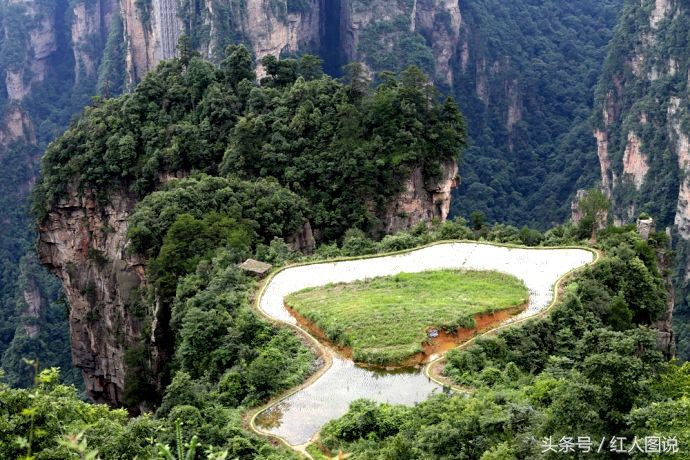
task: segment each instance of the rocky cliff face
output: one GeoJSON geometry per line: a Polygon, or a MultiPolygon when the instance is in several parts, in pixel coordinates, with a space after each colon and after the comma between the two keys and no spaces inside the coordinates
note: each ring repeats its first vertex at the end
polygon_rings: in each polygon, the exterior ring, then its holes
{"type": "Polygon", "coordinates": [[[47,11],[37,2],[16,0],[8,2],[8,10],[17,17],[21,16],[28,25],[25,35],[16,38],[17,31],[9,30],[9,23],[5,28],[5,35],[22,41],[15,46],[23,48],[17,57],[23,58],[9,63],[5,71],[6,90],[9,99],[13,101],[22,100],[30,90],[32,85],[44,80],[47,74],[49,65],[48,60],[52,53],[56,51],[57,45],[55,22],[54,11],[47,11]]]}
{"type": "Polygon", "coordinates": [[[612,198],[615,223],[634,222],[639,212],[646,211],[660,218],[662,225],[676,224],[681,238],[689,239],[688,222],[690,215],[686,199],[690,195],[687,182],[688,162],[689,105],[688,86],[689,75],[688,43],[679,30],[690,18],[687,6],[677,0],[648,0],[641,2],[628,2],[621,19],[621,28],[611,45],[605,72],[599,85],[597,98],[595,136],[597,140],[603,190],[612,198]]]}
{"type": "Polygon", "coordinates": [[[70,307],[70,327],[73,363],[82,371],[88,396],[98,403],[122,404],[125,389],[126,371],[124,356],[127,348],[139,344],[142,338],[141,319],[132,309],[137,300],[137,288],[145,281],[143,261],[127,253],[127,219],[136,202],[124,194],[113,193],[107,205],[98,205],[91,192],[80,195],[73,190],[51,210],[40,227],[38,250],[40,261],[61,279],[70,307]]]}
{"type": "MultiPolygon", "coordinates": [[[[690,238],[690,94],[690,43],[687,39],[687,25],[690,21],[690,9],[687,2],[676,0],[627,1],[618,30],[611,44],[604,73],[598,87],[595,114],[595,129],[601,173],[601,187],[611,198],[614,224],[633,223],[642,211],[657,217],[660,226],[673,228],[679,266],[674,269],[671,256],[661,250],[659,265],[667,273],[666,280],[671,296],[666,314],[656,326],[660,333],[660,344],[669,355],[673,354],[673,333],[674,289],[686,292],[690,261],[688,242],[690,238]],[[670,278],[673,271],[677,273],[675,287],[670,278]]],[[[685,294],[678,295],[679,317],[687,317],[685,294]]]]}
{"type": "Polygon", "coordinates": [[[445,221],[449,214],[452,190],[458,185],[458,165],[454,162],[447,162],[444,166],[440,177],[432,180],[425,180],[422,169],[416,168],[405,183],[404,190],[386,208],[381,218],[384,231],[388,234],[411,228],[420,223],[434,220],[445,221]]]}
{"type": "Polygon", "coordinates": [[[147,72],[151,70],[161,61],[175,56],[182,24],[178,16],[178,2],[174,0],[153,0],[149,3],[139,2],[135,0],[121,0],[119,5],[124,27],[124,38],[126,45],[126,56],[127,80],[130,86],[140,81],[147,72]]]}
{"type": "Polygon", "coordinates": [[[82,77],[92,78],[96,77],[100,59],[101,48],[93,46],[93,42],[104,43],[113,16],[118,8],[117,0],[104,0],[95,2],[76,2],[72,8],[72,19],[70,28],[72,48],[74,59],[74,73],[77,83],[82,77]]]}
{"type": "MultiPolygon", "coordinates": [[[[518,134],[527,114],[540,112],[545,106],[534,83],[522,81],[522,65],[511,54],[514,48],[496,49],[482,18],[482,8],[492,9],[490,2],[446,0],[312,0],[292,8],[293,2],[269,0],[194,0],[182,3],[174,0],[117,0],[79,1],[70,3],[68,43],[60,43],[60,15],[69,4],[64,0],[55,0],[55,7],[38,18],[28,40],[33,50],[23,65],[6,69],[6,92],[10,100],[20,101],[32,92],[33,85],[50,75],[49,59],[66,50],[73,61],[71,79],[79,86],[97,78],[106,59],[104,45],[113,15],[119,14],[122,20],[126,80],[131,87],[162,60],[173,56],[180,33],[188,34],[193,47],[211,60],[220,61],[225,45],[244,41],[259,59],[267,54],[284,55],[300,52],[321,54],[329,70],[338,71],[341,64],[353,60],[363,61],[372,73],[387,69],[399,70],[410,64],[420,65],[449,93],[455,94],[477,124],[475,135],[481,137],[483,128],[492,131],[481,138],[495,137],[495,145],[482,145],[491,152],[498,151],[532,176],[535,166],[542,167],[541,159],[524,161],[524,135],[518,134]]],[[[123,362],[126,348],[141,341],[141,323],[128,309],[135,288],[144,282],[142,263],[126,254],[126,220],[134,203],[124,194],[103,208],[88,196],[72,195],[53,210],[42,227],[39,248],[42,262],[61,278],[72,307],[70,315],[74,362],[83,370],[89,393],[96,400],[116,404],[122,401],[127,371],[123,362]]],[[[392,232],[432,218],[445,219],[449,213],[451,192],[457,184],[457,165],[447,164],[439,181],[428,184],[419,170],[405,181],[405,190],[380,216],[385,231],[392,232]]],[[[630,148],[624,176],[640,182],[640,190],[654,171],[653,162],[646,160],[644,138],[640,135],[636,148],[630,148]]],[[[32,138],[31,113],[8,111],[5,115],[5,136],[32,138]]],[[[311,230],[306,228],[292,243],[302,247],[313,245],[311,230]]],[[[29,16],[39,3],[26,1],[29,16]]],[[[481,197],[497,192],[494,188],[480,190],[481,197]]],[[[602,129],[602,142],[608,144],[607,131],[602,129]]]]}

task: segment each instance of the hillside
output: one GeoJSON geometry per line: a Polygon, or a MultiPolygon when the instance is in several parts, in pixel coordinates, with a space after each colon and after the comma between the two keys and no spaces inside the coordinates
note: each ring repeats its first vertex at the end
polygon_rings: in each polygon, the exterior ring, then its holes
{"type": "Polygon", "coordinates": [[[70,307],[70,329],[74,362],[84,375],[88,395],[96,401],[137,406],[157,402],[169,380],[170,361],[179,338],[174,307],[179,280],[194,273],[200,261],[213,259],[217,248],[229,245],[228,262],[247,257],[266,258],[275,245],[309,253],[320,243],[339,241],[352,229],[375,235],[410,228],[422,222],[445,221],[465,134],[463,118],[452,99],[442,99],[421,72],[413,67],[371,88],[354,66],[349,84],[324,76],[313,56],[279,61],[269,56],[263,62],[267,75],[257,84],[248,49],[231,45],[219,69],[192,54],[163,63],[131,93],[114,99],[99,100],[48,149],[43,161],[44,174],[34,193],[34,212],[39,218],[39,258],[62,281],[70,307]],[[150,390],[130,389],[143,384],[150,390]],[[131,350],[139,350],[135,363],[131,350]]]}
{"type": "MultiPolygon", "coordinates": [[[[295,0],[189,1],[154,0],[147,2],[125,0],[17,2],[3,0],[0,16],[4,33],[0,38],[3,59],[0,68],[6,78],[0,97],[0,147],[2,203],[12,211],[3,230],[1,259],[6,275],[1,291],[2,317],[8,328],[0,343],[0,353],[12,344],[16,322],[29,307],[17,299],[24,296],[17,267],[34,239],[23,202],[36,177],[40,156],[46,147],[89,102],[90,95],[112,96],[131,89],[162,60],[173,57],[179,36],[187,34],[189,47],[217,65],[223,58],[226,45],[244,42],[263,73],[259,60],[266,55],[293,56],[307,52],[322,57],[327,74],[342,75],[342,64],[362,60],[370,77],[383,70],[399,71],[413,63],[429,74],[443,93],[455,96],[467,116],[471,146],[462,165],[460,186],[456,189],[452,213],[466,215],[480,209],[490,220],[546,228],[565,219],[569,200],[577,188],[592,185],[597,177],[593,140],[582,134],[589,129],[584,122],[592,100],[591,95],[620,2],[579,2],[577,8],[566,2],[513,2],[509,5],[488,0],[461,2],[426,0],[384,2],[376,0],[300,1],[295,0]]],[[[59,293],[44,284],[45,304],[59,293]]]]}
{"type": "Polygon", "coordinates": [[[597,88],[596,108],[593,117],[595,135],[597,139],[602,188],[612,201],[613,221],[618,224],[633,222],[641,212],[657,216],[661,226],[673,227],[678,265],[675,271],[678,304],[675,321],[679,356],[686,359],[690,356],[690,332],[687,325],[690,313],[687,300],[690,223],[688,171],[690,120],[688,84],[690,73],[690,36],[687,25],[690,20],[690,5],[683,1],[647,1],[641,6],[636,2],[627,2],[611,43],[602,78],[597,88]]]}
{"type": "MultiPolygon", "coordinates": [[[[690,358],[690,213],[688,202],[690,44],[688,0],[517,0],[332,0],[0,0],[0,67],[6,79],[0,89],[0,202],[4,212],[0,229],[0,457],[86,457],[127,458],[183,457],[186,448],[205,458],[288,459],[298,455],[257,435],[278,435],[282,416],[303,422],[308,429],[294,438],[297,452],[334,456],[341,450],[354,459],[391,458],[501,460],[540,457],[540,441],[587,434],[598,441],[614,436],[655,436],[672,453],[674,442],[689,445],[690,366],[671,360],[690,358]],[[395,373],[362,369],[346,356],[329,355],[309,333],[281,323],[260,307],[265,284],[239,265],[254,258],[279,269],[297,261],[317,271],[350,266],[402,265],[402,252],[448,240],[468,240],[461,245],[505,245],[519,277],[530,273],[543,289],[529,287],[528,311],[538,299],[540,317],[521,321],[440,357],[431,367],[395,373]],[[583,252],[588,258],[549,279],[543,265],[532,271],[526,253],[545,253],[544,247],[583,252]],[[368,396],[389,383],[406,406],[355,400],[347,414],[345,393],[368,396]],[[321,376],[330,376],[333,394],[319,393],[321,376]],[[570,268],[586,265],[596,252],[595,263],[561,279],[570,268]],[[427,397],[442,386],[461,391],[427,397]],[[261,431],[253,421],[261,413],[261,431]]],[[[373,317],[369,298],[354,316],[340,303],[337,314],[364,324],[373,317]]],[[[394,345],[417,351],[425,333],[410,320],[412,340],[394,345]]],[[[376,323],[365,346],[375,349],[391,327],[376,323]]],[[[506,272],[505,258],[492,253],[475,264],[506,272]]],[[[456,268],[472,258],[449,251],[434,255],[434,267],[452,256],[456,268]]],[[[333,341],[358,339],[324,323],[320,325],[333,341]]],[[[426,288],[429,302],[445,298],[426,288]]],[[[273,297],[294,323],[279,295],[273,297]]],[[[324,314],[321,300],[310,309],[324,314]]],[[[302,279],[290,286],[314,287],[302,279]]],[[[355,281],[345,269],[341,282],[355,281]]],[[[611,449],[600,457],[619,458],[611,449]]]]}

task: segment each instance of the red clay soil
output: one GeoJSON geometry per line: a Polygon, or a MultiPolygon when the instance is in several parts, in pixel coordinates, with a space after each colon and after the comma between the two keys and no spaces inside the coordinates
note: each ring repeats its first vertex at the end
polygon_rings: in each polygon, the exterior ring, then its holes
{"type": "Polygon", "coordinates": [[[440,354],[454,348],[463,343],[484,332],[494,328],[502,323],[507,319],[523,311],[527,304],[520,306],[498,311],[494,313],[484,313],[475,315],[474,319],[475,323],[475,328],[460,328],[454,333],[448,333],[440,328],[438,337],[428,339],[422,344],[423,352],[416,355],[410,359],[412,364],[422,364],[428,362],[430,357],[436,354],[440,354]]]}
{"type": "MultiPolygon", "coordinates": [[[[423,351],[412,356],[400,365],[392,367],[414,367],[428,362],[431,356],[448,351],[482,333],[499,325],[507,319],[521,312],[526,308],[526,304],[492,313],[483,313],[475,315],[474,319],[475,323],[475,328],[459,328],[456,332],[450,334],[439,328],[439,336],[435,338],[427,338],[422,345],[423,351]]],[[[299,325],[322,343],[337,351],[340,355],[353,360],[353,352],[351,347],[343,347],[332,342],[328,337],[316,324],[309,320],[286,304],[283,304],[289,313],[295,318],[299,325]]],[[[356,363],[366,367],[381,367],[374,366],[369,363],[356,363]]],[[[391,369],[390,365],[385,368],[391,369]]]]}
{"type": "Polygon", "coordinates": [[[310,333],[313,337],[317,338],[320,342],[337,351],[339,355],[352,360],[353,358],[353,352],[351,347],[340,346],[331,341],[329,337],[314,323],[284,303],[284,305],[287,310],[296,320],[299,326],[310,333]]]}

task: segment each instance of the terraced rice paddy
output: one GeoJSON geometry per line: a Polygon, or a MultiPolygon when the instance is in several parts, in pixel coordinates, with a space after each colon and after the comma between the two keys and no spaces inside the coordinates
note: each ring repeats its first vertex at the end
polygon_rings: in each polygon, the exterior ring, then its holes
{"type": "MultiPolygon", "coordinates": [[[[457,242],[437,244],[399,255],[289,267],[278,273],[268,281],[258,300],[258,309],[275,320],[297,325],[297,321],[284,306],[285,297],[306,288],[322,286],[332,283],[345,283],[402,273],[417,273],[425,271],[447,269],[497,271],[511,275],[523,281],[529,292],[528,306],[523,312],[507,320],[513,322],[536,315],[548,307],[554,296],[553,288],[556,281],[565,274],[594,260],[594,253],[583,249],[543,249],[515,248],[476,243],[457,242]]],[[[443,391],[440,386],[425,376],[421,369],[407,374],[378,372],[357,367],[352,360],[338,356],[331,350],[325,348],[324,352],[332,358],[332,364],[309,385],[268,407],[253,420],[253,426],[260,433],[275,436],[296,447],[306,445],[326,422],[343,415],[351,402],[359,398],[366,398],[381,402],[412,404],[424,400],[434,391],[443,391]]]]}
{"type": "Polygon", "coordinates": [[[316,326],[332,341],[340,346],[351,348],[354,361],[379,365],[393,365],[403,363],[424,351],[423,342],[434,342],[428,336],[428,331],[432,329],[456,333],[459,328],[470,329],[475,327],[475,315],[516,308],[527,303],[528,293],[523,282],[512,276],[496,272],[441,270],[416,273],[405,273],[346,284],[345,283],[307,289],[290,295],[285,299],[287,305],[316,326]]]}

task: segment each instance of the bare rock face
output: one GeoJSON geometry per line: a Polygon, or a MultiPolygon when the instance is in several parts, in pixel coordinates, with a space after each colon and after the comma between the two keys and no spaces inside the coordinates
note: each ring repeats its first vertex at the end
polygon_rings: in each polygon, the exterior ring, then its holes
{"type": "MultiPolygon", "coordinates": [[[[48,69],[48,60],[53,52],[57,49],[57,43],[54,16],[45,13],[39,3],[25,0],[14,0],[7,2],[23,14],[24,19],[29,25],[27,32],[25,45],[26,49],[26,62],[11,62],[7,68],[5,78],[7,94],[10,100],[17,101],[22,100],[30,91],[32,85],[45,79],[48,69]]],[[[5,35],[10,35],[10,31],[4,30],[5,35]]]]}
{"type": "Polygon", "coordinates": [[[7,110],[0,126],[0,145],[5,146],[17,140],[24,139],[33,144],[36,142],[33,126],[29,117],[23,109],[18,105],[12,104],[7,110]]]}
{"type": "Polygon", "coordinates": [[[688,52],[683,48],[669,48],[662,45],[672,39],[674,27],[686,25],[690,12],[685,4],[676,0],[649,0],[621,15],[621,25],[618,39],[630,44],[629,50],[612,50],[617,64],[605,70],[600,86],[601,96],[596,104],[597,125],[594,134],[596,138],[601,169],[601,186],[611,200],[615,223],[634,223],[641,206],[656,216],[669,216],[675,211],[674,221],[681,239],[690,240],[690,184],[687,179],[690,168],[690,134],[685,120],[690,112],[690,100],[686,89],[658,91],[653,83],[663,79],[669,87],[685,88],[690,76],[687,72],[688,52]],[[661,200],[656,195],[662,190],[678,187],[677,199],[661,200]],[[650,106],[664,108],[658,111],[649,111],[650,106]],[[648,24],[640,20],[641,15],[647,15],[648,24]],[[662,133],[658,137],[649,133],[662,133]]]}
{"type": "MultiPolygon", "coordinates": [[[[82,371],[88,396],[95,402],[118,406],[123,406],[127,379],[130,375],[125,360],[127,350],[145,344],[149,345],[150,365],[153,370],[161,369],[170,357],[170,338],[165,321],[161,322],[158,311],[140,312],[141,289],[146,286],[146,261],[128,252],[127,230],[129,217],[137,201],[126,193],[112,191],[106,204],[98,203],[92,190],[78,193],[73,187],[66,196],[53,207],[40,225],[38,246],[39,260],[61,279],[70,307],[69,320],[73,362],[82,371]],[[143,316],[152,317],[150,335],[143,335],[143,316]]],[[[299,233],[287,240],[295,250],[313,251],[315,244],[311,227],[307,222],[299,233]]],[[[147,401],[143,401],[138,409],[145,410],[147,401]]],[[[181,173],[168,177],[185,176],[181,173]]]]}
{"type": "Polygon", "coordinates": [[[125,58],[127,71],[127,79],[129,84],[132,85],[140,81],[149,70],[153,69],[158,62],[155,57],[153,41],[149,27],[142,16],[141,11],[137,6],[136,0],[120,0],[120,10],[122,18],[126,45],[126,54],[125,58]]]}
{"type": "Polygon", "coordinates": [[[170,59],[176,55],[179,37],[183,28],[178,13],[178,2],[174,0],[152,0],[144,9],[137,0],[119,0],[123,23],[126,47],[126,54],[125,58],[128,77],[128,84],[132,86],[139,82],[144,77],[146,73],[154,68],[163,60],[170,59]]]}
{"type": "Polygon", "coordinates": [[[293,251],[300,251],[306,254],[312,254],[316,248],[316,242],[312,228],[309,222],[306,222],[297,234],[296,234],[287,242],[293,251]]]}
{"type": "Polygon", "coordinates": [[[648,242],[650,235],[656,232],[656,227],[654,219],[650,218],[638,218],[636,226],[637,232],[641,238],[648,242]]]}
{"type": "Polygon", "coordinates": [[[154,35],[155,51],[155,56],[158,61],[173,58],[177,53],[177,47],[181,29],[182,29],[181,21],[178,17],[178,0],[153,0],[151,18],[154,35]]]}
{"type": "MultiPolygon", "coordinates": [[[[217,60],[222,54],[222,45],[238,40],[228,40],[227,33],[243,37],[259,62],[266,55],[282,56],[286,53],[296,53],[300,51],[317,52],[322,31],[321,16],[323,1],[313,0],[311,6],[299,12],[288,12],[284,2],[269,0],[248,0],[242,3],[222,2],[222,6],[228,13],[228,17],[219,16],[218,3],[208,0],[202,3],[199,13],[209,33],[197,44],[204,57],[217,60]]],[[[135,0],[119,0],[127,46],[126,60],[129,84],[134,85],[161,61],[176,56],[179,37],[183,33],[190,33],[190,25],[182,22],[178,13],[178,0],[151,0],[150,10],[145,15],[135,0]]],[[[259,64],[258,75],[263,76],[263,70],[259,64]]]]}
{"type": "Polygon", "coordinates": [[[623,161],[623,171],[630,179],[638,191],[645,182],[645,178],[650,167],[646,157],[642,151],[641,141],[633,131],[630,131],[628,135],[628,142],[625,149],[623,161]]]}
{"type": "Polygon", "coordinates": [[[5,83],[6,91],[10,100],[15,101],[20,101],[29,93],[29,88],[25,86],[23,78],[23,72],[19,70],[11,70],[6,70],[5,83]]]}
{"type": "MultiPolygon", "coordinates": [[[[246,5],[246,18],[243,28],[248,37],[258,62],[266,55],[279,56],[283,53],[294,53],[302,49],[308,49],[318,42],[321,29],[320,17],[321,2],[317,2],[309,9],[299,13],[288,13],[283,17],[279,17],[284,13],[272,7],[270,2],[265,0],[247,0],[246,5]]],[[[263,76],[263,70],[260,65],[257,70],[258,76],[263,76]]]]}
{"type": "Polygon", "coordinates": [[[610,197],[612,192],[612,176],[611,161],[608,152],[608,136],[606,132],[602,130],[595,130],[594,135],[597,141],[597,149],[601,173],[601,185],[604,192],[607,197],[610,197]]]}
{"type": "Polygon", "coordinates": [[[127,371],[124,362],[125,349],[141,341],[141,321],[131,310],[137,298],[137,288],[145,282],[143,261],[128,254],[126,241],[127,219],[136,202],[128,196],[113,194],[106,205],[98,204],[90,191],[80,196],[74,189],[65,197],[49,213],[40,226],[38,248],[40,261],[61,279],[71,308],[69,315],[73,362],[82,371],[88,395],[94,402],[122,405],[127,371]]]}
{"type": "Polygon", "coordinates": [[[682,117],[687,113],[681,107],[681,99],[677,97],[671,98],[668,110],[668,116],[670,123],[670,138],[678,158],[678,166],[681,178],[678,195],[677,208],[675,216],[675,224],[681,237],[686,240],[690,239],[690,134],[682,129],[682,117]]]}
{"type": "Polygon", "coordinates": [[[72,17],[71,30],[72,47],[75,63],[74,75],[77,82],[83,77],[92,77],[96,75],[99,57],[96,49],[91,42],[97,40],[104,42],[107,35],[107,28],[111,22],[112,16],[118,7],[115,0],[98,0],[94,2],[83,1],[74,4],[72,8],[72,17]]]}
{"type": "Polygon", "coordinates": [[[423,172],[421,168],[415,169],[405,183],[404,190],[386,207],[381,219],[385,233],[394,233],[401,230],[408,229],[422,222],[430,222],[435,219],[445,221],[449,213],[452,190],[458,185],[458,165],[453,161],[445,163],[440,178],[431,182],[425,181],[423,172]]]}
{"type": "Polygon", "coordinates": [[[39,327],[36,323],[40,317],[41,313],[45,306],[45,301],[38,286],[33,278],[28,277],[27,283],[22,292],[23,299],[26,307],[23,313],[24,318],[25,318],[22,325],[26,334],[30,338],[35,338],[39,332],[39,327]]]}

